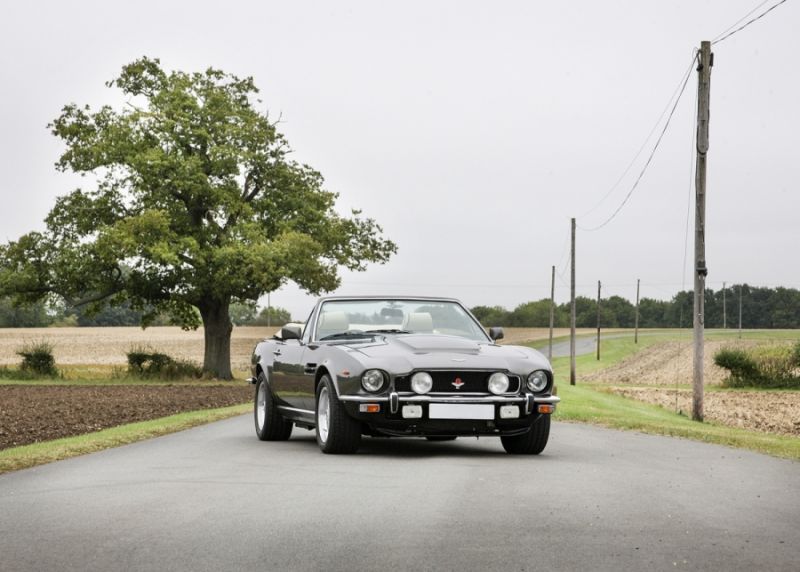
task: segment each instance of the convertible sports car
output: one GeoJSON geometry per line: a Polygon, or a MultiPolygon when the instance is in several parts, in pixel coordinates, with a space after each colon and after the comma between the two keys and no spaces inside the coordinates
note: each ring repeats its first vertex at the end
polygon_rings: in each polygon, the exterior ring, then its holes
{"type": "Polygon", "coordinates": [[[498,345],[494,342],[504,336],[501,328],[490,328],[488,335],[471,313],[455,299],[413,297],[327,297],[319,300],[306,323],[285,325],[277,335],[258,344],[253,352],[251,383],[256,385],[254,411],[256,432],[260,440],[287,440],[294,425],[316,430],[317,443],[324,453],[353,453],[358,449],[362,435],[386,437],[423,436],[433,441],[451,440],[461,436],[499,436],[506,451],[515,454],[540,454],[549,438],[550,416],[560,399],[552,394],[553,376],[550,364],[540,353],[527,347],[498,345]]]}

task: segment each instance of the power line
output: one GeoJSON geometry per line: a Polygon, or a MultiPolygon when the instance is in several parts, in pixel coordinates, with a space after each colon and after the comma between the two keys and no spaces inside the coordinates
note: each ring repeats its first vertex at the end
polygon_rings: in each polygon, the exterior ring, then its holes
{"type": "MultiPolygon", "coordinates": [[[[695,154],[696,138],[697,117],[694,113],[692,116],[692,125],[693,125],[691,145],[691,157],[689,173],[689,191],[687,201],[685,228],[684,247],[682,273],[682,289],[685,289],[686,275],[686,268],[688,252],[689,226],[690,222],[691,202],[692,197],[695,154]]],[[[695,97],[694,110],[697,106],[698,92],[695,92],[695,97]]]]}
{"type": "MultiPolygon", "coordinates": [[[[788,0],[781,0],[754,18],[751,19],[741,26],[732,31],[727,31],[722,33],[722,37],[718,37],[712,41],[712,45],[719,43],[734,35],[765,16],[770,12],[782,4],[783,4],[788,0]]],[[[733,25],[734,26],[746,18],[767,2],[763,2],[757,6],[733,25]]]]}
{"type": "Polygon", "coordinates": [[[679,102],[684,92],[696,60],[696,49],[693,50],[692,61],[685,74],[680,85],[680,90],[676,98],[665,123],[646,162],[632,186],[620,205],[617,208],[604,222],[594,227],[589,228],[579,227],[582,231],[595,231],[601,229],[614,219],[628,201],[638,186],[650,164],[670,124],[672,118],[679,102]]]}
{"type": "MultiPolygon", "coordinates": [[[[642,153],[648,143],[651,139],[653,134],[661,123],[685,80],[681,79],[676,86],[664,108],[640,147],[621,175],[604,196],[592,207],[577,217],[580,219],[595,211],[617,188],[630,171],[633,166],[642,153]]],[[[693,61],[695,56],[693,52],[693,61]]]]}

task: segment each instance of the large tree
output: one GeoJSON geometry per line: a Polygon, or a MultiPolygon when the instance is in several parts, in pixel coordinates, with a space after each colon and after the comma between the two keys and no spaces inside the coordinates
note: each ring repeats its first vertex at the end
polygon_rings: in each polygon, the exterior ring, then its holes
{"type": "Polygon", "coordinates": [[[337,194],[324,190],[321,173],[289,158],[290,148],[266,113],[258,111],[257,90],[251,78],[241,79],[213,68],[201,73],[165,72],[157,59],[143,58],[123,67],[121,75],[106,85],[121,90],[127,101],[120,110],[107,106],[95,110],[70,103],[49,127],[67,146],[56,168],[90,175],[91,189],[80,189],[59,198],[48,216],[44,233],[33,232],[0,247],[0,294],[11,294],[21,301],[38,300],[50,293],[59,294],[72,304],[118,303],[128,299],[138,308],[148,308],[143,325],[158,312],[166,312],[183,328],[205,327],[205,370],[221,378],[230,378],[231,302],[253,300],[291,280],[311,293],[330,291],[339,285],[338,268],[362,271],[369,262],[384,263],[396,249],[373,219],[359,217],[359,210],[345,217],[334,211],[337,194]]]}

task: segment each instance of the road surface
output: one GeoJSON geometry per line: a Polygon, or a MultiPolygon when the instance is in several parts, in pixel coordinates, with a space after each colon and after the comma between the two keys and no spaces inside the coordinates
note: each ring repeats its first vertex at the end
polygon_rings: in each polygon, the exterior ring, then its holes
{"type": "Polygon", "coordinates": [[[107,571],[329,570],[747,570],[796,570],[800,561],[800,463],[707,444],[555,422],[548,447],[540,457],[509,457],[496,439],[461,439],[451,443],[369,439],[356,456],[326,456],[319,452],[310,432],[299,430],[288,443],[266,443],[257,441],[248,415],[155,439],[0,477],[0,571],[56,570],[107,571]]]}

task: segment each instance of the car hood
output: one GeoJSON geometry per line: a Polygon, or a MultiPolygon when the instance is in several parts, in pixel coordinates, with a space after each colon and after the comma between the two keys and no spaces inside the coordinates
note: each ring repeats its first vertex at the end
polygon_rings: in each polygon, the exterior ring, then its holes
{"type": "Polygon", "coordinates": [[[525,374],[536,369],[550,369],[550,365],[542,354],[530,348],[517,346],[502,346],[472,341],[461,337],[444,335],[410,334],[381,336],[364,343],[351,343],[345,344],[352,357],[359,359],[367,367],[377,367],[388,369],[394,373],[403,373],[418,369],[482,369],[505,370],[521,374],[525,374]]]}

